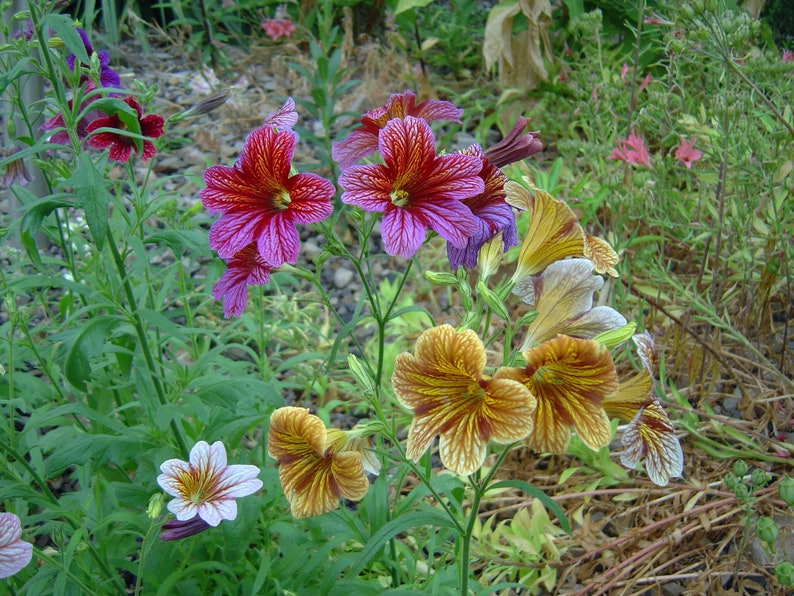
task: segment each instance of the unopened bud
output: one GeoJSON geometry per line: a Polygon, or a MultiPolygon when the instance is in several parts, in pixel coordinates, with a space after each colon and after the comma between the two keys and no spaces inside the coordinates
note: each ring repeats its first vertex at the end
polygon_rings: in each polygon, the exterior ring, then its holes
{"type": "Polygon", "coordinates": [[[781,481],[779,488],[779,494],[781,499],[790,507],[794,506],[794,478],[787,476],[781,481]]]}
{"type": "Polygon", "coordinates": [[[486,280],[492,276],[496,271],[501,263],[504,250],[504,245],[501,231],[483,244],[479,250],[477,265],[480,270],[480,279],[486,280]]]}
{"type": "Polygon", "coordinates": [[[452,274],[443,272],[425,271],[423,276],[434,285],[443,286],[450,286],[458,284],[458,279],[452,274]]]}
{"type": "Polygon", "coordinates": [[[779,530],[774,520],[768,517],[762,517],[757,520],[755,531],[758,537],[764,542],[771,545],[776,541],[779,535],[779,530]]]}
{"type": "Polygon", "coordinates": [[[162,510],[164,503],[164,497],[163,493],[158,492],[151,497],[146,512],[148,517],[153,520],[157,518],[160,514],[162,510]]]}
{"type": "Polygon", "coordinates": [[[481,279],[477,283],[477,295],[484,300],[486,304],[494,313],[505,321],[509,321],[509,315],[504,303],[481,279]]]}

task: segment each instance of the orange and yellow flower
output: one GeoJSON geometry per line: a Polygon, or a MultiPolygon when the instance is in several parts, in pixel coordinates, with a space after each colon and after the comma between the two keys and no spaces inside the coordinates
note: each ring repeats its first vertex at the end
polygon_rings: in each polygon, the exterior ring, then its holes
{"type": "Polygon", "coordinates": [[[648,369],[643,369],[639,374],[620,384],[618,392],[604,400],[603,405],[608,415],[628,424],[624,430],[621,442],[624,448],[621,458],[622,465],[632,469],[643,459],[649,477],[656,485],[665,486],[671,477],[680,476],[683,469],[683,452],[670,420],[659,402],[653,395],[653,379],[648,369]]]}
{"type": "Polygon", "coordinates": [[[398,355],[392,380],[398,400],[413,411],[414,416],[409,430],[406,455],[416,462],[429,447],[436,435],[440,435],[440,457],[444,466],[459,475],[471,474],[482,466],[486,457],[488,440],[504,444],[524,439],[532,430],[536,401],[529,389],[521,383],[507,378],[492,378],[482,374],[486,363],[485,347],[475,333],[470,330],[459,332],[449,325],[442,325],[424,331],[417,341],[414,353],[403,353],[398,355]]]}
{"type": "Polygon", "coordinates": [[[534,430],[525,440],[526,445],[536,451],[558,453],[564,452],[570,439],[571,427],[575,430],[582,441],[592,449],[598,449],[608,444],[611,437],[611,427],[601,402],[618,390],[618,381],[613,362],[606,347],[592,340],[560,335],[522,353],[527,364],[525,368],[500,368],[494,378],[515,380],[527,387],[537,400],[537,408],[534,415],[534,430]]]}
{"type": "Polygon", "coordinates": [[[348,443],[340,438],[337,433],[329,433],[321,419],[302,407],[281,407],[271,415],[268,439],[268,453],[279,463],[279,477],[286,497],[290,504],[293,516],[297,518],[316,516],[337,509],[340,499],[359,500],[366,495],[369,485],[362,461],[362,451],[357,448],[348,449],[348,443]]]}

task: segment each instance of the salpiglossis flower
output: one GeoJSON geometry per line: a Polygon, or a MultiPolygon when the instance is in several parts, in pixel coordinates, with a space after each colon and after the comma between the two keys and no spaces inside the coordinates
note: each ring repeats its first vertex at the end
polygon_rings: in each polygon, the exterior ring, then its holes
{"type": "Polygon", "coordinates": [[[430,446],[435,436],[440,435],[440,458],[444,466],[460,475],[471,474],[482,466],[486,456],[488,441],[506,444],[523,439],[532,431],[536,401],[529,389],[520,382],[505,378],[492,378],[482,374],[486,361],[485,349],[481,341],[472,330],[457,332],[449,325],[442,325],[427,330],[419,337],[413,354],[403,353],[397,356],[392,381],[398,400],[413,412],[414,417],[409,430],[406,453],[408,458],[417,461],[430,446]]]}
{"type": "Polygon", "coordinates": [[[504,185],[507,179],[499,168],[489,162],[479,145],[475,144],[458,153],[479,157],[482,161],[482,168],[479,174],[484,183],[484,191],[472,197],[463,199],[462,203],[468,207],[477,220],[477,230],[467,241],[466,245],[460,249],[448,241],[447,252],[451,267],[455,269],[460,265],[471,269],[477,265],[478,253],[483,244],[501,232],[503,253],[511,247],[517,245],[517,234],[515,216],[510,206],[505,201],[504,185]]]}
{"type": "Polygon", "coordinates": [[[164,491],[175,498],[168,503],[167,508],[180,521],[188,521],[197,516],[211,526],[216,526],[223,520],[234,520],[237,515],[237,507],[235,499],[252,494],[261,488],[263,483],[257,477],[260,471],[258,467],[251,465],[227,465],[226,451],[222,442],[218,441],[210,445],[204,441],[198,441],[191,450],[188,462],[177,459],[170,459],[161,464],[162,474],[157,477],[157,481],[164,491]]]}
{"type": "Polygon", "coordinates": [[[601,276],[593,275],[593,264],[589,259],[573,258],[555,262],[548,266],[541,274],[527,277],[516,285],[513,292],[536,310],[537,316],[528,326],[526,339],[521,349],[537,345],[560,334],[576,337],[590,339],[603,332],[622,327],[627,323],[625,317],[610,307],[606,306],[593,307],[593,293],[603,287],[604,281],[601,276]]]}
{"type": "Polygon", "coordinates": [[[19,517],[11,513],[0,513],[0,579],[12,576],[29,564],[32,558],[32,545],[21,540],[21,525],[19,517]]]}
{"type": "Polygon", "coordinates": [[[378,141],[384,164],[351,166],[341,174],[339,182],[343,189],[342,202],[358,206],[365,211],[384,213],[381,228],[386,254],[411,258],[423,243],[428,226],[459,249],[465,247],[468,240],[477,230],[477,220],[462,200],[484,192],[484,183],[479,174],[482,168],[482,160],[476,156],[458,154],[436,155],[432,130],[424,119],[409,116],[388,121],[380,133],[378,141]]]}
{"type": "Polygon", "coordinates": [[[598,449],[608,444],[611,436],[609,419],[602,405],[603,400],[617,391],[618,381],[613,362],[607,348],[595,341],[560,335],[522,353],[527,364],[525,368],[501,368],[496,371],[495,378],[512,379],[525,385],[536,398],[537,406],[534,416],[534,430],[525,441],[526,445],[538,452],[563,453],[570,439],[571,428],[575,429],[581,440],[592,449],[598,449]]]}
{"type": "Polygon", "coordinates": [[[680,476],[683,469],[683,453],[674,429],[660,402],[653,396],[653,379],[648,369],[643,369],[640,373],[621,383],[618,392],[604,400],[603,405],[608,415],[628,424],[623,431],[621,442],[624,448],[621,458],[622,465],[632,469],[643,460],[649,478],[657,485],[662,486],[666,485],[671,477],[680,476]]]}
{"type": "Polygon", "coordinates": [[[485,156],[489,163],[500,168],[504,166],[524,159],[539,152],[544,148],[538,137],[539,131],[524,132],[530,120],[524,117],[519,117],[510,132],[499,142],[485,151],[485,156]]]}
{"type": "Polygon", "coordinates": [[[567,257],[585,257],[592,261],[596,272],[618,276],[614,266],[618,260],[617,254],[605,241],[585,234],[572,210],[562,201],[556,199],[547,192],[534,186],[525,177],[524,182],[530,185],[531,191],[516,182],[509,181],[505,184],[506,202],[515,208],[528,212],[530,219],[529,228],[519,252],[518,261],[512,280],[518,282],[527,276],[539,273],[551,264],[567,257]]]}
{"type": "Polygon", "coordinates": [[[295,225],[322,221],[332,213],[331,198],[336,190],[331,182],[313,173],[290,174],[291,163],[298,134],[290,130],[278,130],[268,123],[253,130],[246,139],[237,162],[231,167],[220,165],[212,166],[205,171],[204,180],[207,186],[199,192],[202,202],[208,210],[222,213],[221,217],[212,225],[209,236],[210,247],[216,250],[221,258],[229,258],[252,242],[256,242],[258,253],[273,267],[296,262],[299,250],[299,237],[295,225]]]}
{"type": "Polygon", "coordinates": [[[354,164],[357,160],[367,156],[378,150],[378,139],[380,131],[391,119],[402,119],[408,116],[413,116],[429,122],[436,120],[446,120],[460,123],[463,111],[447,101],[426,100],[415,106],[416,95],[410,91],[399,94],[393,94],[386,105],[374,109],[364,114],[361,120],[362,127],[352,131],[344,141],[332,143],[332,158],[338,162],[343,170],[354,164]]]}
{"type": "Polygon", "coordinates": [[[320,418],[309,413],[307,409],[289,406],[276,409],[271,416],[268,437],[268,453],[278,462],[280,479],[284,493],[289,503],[294,517],[302,518],[324,514],[337,508],[340,498],[360,501],[366,494],[370,486],[363,467],[362,451],[358,447],[344,451],[346,442],[333,433],[329,439],[329,432],[320,418]]]}
{"type": "MultiPolygon", "coordinates": [[[[100,67],[99,76],[99,85],[104,88],[121,89],[121,81],[119,75],[109,66],[110,56],[107,51],[103,50],[97,52],[97,59],[100,67]]],[[[75,27],[76,31],[80,36],[86,51],[89,57],[95,52],[86,32],[81,28],[75,27]]],[[[70,54],[66,59],[67,64],[71,70],[75,69],[77,60],[75,54],[70,54]]],[[[87,77],[83,76],[81,82],[87,82],[87,77]]],[[[90,66],[83,63],[83,67],[87,68],[90,66]]]]}
{"type": "MultiPolygon", "coordinates": [[[[102,128],[113,129],[120,131],[126,131],[127,127],[116,113],[95,119],[86,126],[86,132],[89,136],[87,143],[90,147],[102,149],[108,147],[110,158],[123,163],[128,160],[133,151],[138,152],[134,139],[129,135],[111,131],[103,131],[95,132],[102,128]]],[[[135,98],[130,96],[123,99],[124,102],[136,111],[140,128],[140,134],[145,138],[142,142],[141,160],[146,161],[156,153],[156,148],[150,139],[159,138],[164,132],[164,120],[161,116],[154,114],[144,116],[141,106],[135,98]]]]}
{"type": "Polygon", "coordinates": [[[224,300],[224,315],[227,319],[232,316],[240,316],[244,310],[246,305],[249,285],[266,285],[269,281],[272,268],[258,252],[256,244],[252,242],[227,260],[227,269],[212,289],[212,295],[215,300],[224,300]]]}

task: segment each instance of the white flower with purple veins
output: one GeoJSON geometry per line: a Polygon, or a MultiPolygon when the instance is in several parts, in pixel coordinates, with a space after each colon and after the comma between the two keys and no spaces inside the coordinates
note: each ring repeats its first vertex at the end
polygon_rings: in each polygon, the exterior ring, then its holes
{"type": "Polygon", "coordinates": [[[12,576],[30,563],[32,556],[32,545],[21,540],[21,526],[19,518],[15,515],[10,513],[0,513],[0,579],[12,576]]]}
{"type": "Polygon", "coordinates": [[[166,460],[161,466],[162,474],[158,476],[157,481],[164,491],[175,498],[167,504],[167,509],[180,521],[190,520],[197,515],[211,526],[216,526],[223,520],[234,520],[237,515],[236,498],[247,496],[259,490],[263,484],[257,477],[260,471],[256,465],[227,465],[227,459],[224,445],[219,440],[211,445],[204,441],[199,441],[191,450],[188,462],[177,459],[166,460]]]}

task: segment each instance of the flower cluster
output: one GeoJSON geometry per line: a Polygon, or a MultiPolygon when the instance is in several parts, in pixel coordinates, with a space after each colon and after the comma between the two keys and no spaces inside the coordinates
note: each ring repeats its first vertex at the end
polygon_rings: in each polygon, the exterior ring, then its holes
{"type": "MultiPolygon", "coordinates": [[[[92,79],[90,65],[79,62],[74,54],[67,56],[66,63],[71,70],[80,69],[80,85],[74,94],[79,97],[79,110],[75,110],[74,99],[68,100],[67,111],[75,122],[74,134],[77,140],[85,140],[89,148],[108,149],[110,158],[123,163],[127,161],[133,152],[139,153],[143,161],[150,159],[156,152],[153,141],[163,135],[165,121],[161,116],[154,114],[144,116],[141,105],[135,97],[121,94],[122,87],[119,75],[109,67],[109,55],[107,51],[95,52],[85,31],[75,27],[89,56],[95,55],[99,68],[96,79],[92,79]],[[101,96],[117,98],[117,102],[98,101],[101,96]]],[[[57,113],[40,127],[46,131],[53,131],[49,141],[69,146],[72,138],[66,128],[66,119],[64,113],[57,113]]]]}
{"type": "Polygon", "coordinates": [[[642,137],[632,130],[627,138],[617,140],[616,146],[608,158],[646,167],[651,168],[651,163],[647,148],[642,137]]]}
{"type": "Polygon", "coordinates": [[[275,41],[282,37],[288,37],[295,31],[296,27],[294,23],[288,18],[279,19],[273,18],[266,18],[261,23],[261,27],[270,38],[275,41]]]}

